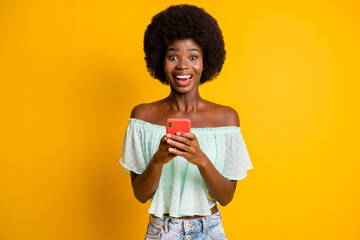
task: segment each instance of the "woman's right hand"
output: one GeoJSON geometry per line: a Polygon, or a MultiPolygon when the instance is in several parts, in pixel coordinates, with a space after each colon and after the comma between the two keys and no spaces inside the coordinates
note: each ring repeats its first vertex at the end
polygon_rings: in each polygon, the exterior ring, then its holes
{"type": "Polygon", "coordinates": [[[174,153],[169,152],[168,148],[172,146],[166,142],[167,140],[167,138],[165,134],[161,139],[160,142],[157,152],[155,154],[153,159],[154,163],[163,165],[167,163],[177,156],[178,155],[172,154],[174,153]]]}

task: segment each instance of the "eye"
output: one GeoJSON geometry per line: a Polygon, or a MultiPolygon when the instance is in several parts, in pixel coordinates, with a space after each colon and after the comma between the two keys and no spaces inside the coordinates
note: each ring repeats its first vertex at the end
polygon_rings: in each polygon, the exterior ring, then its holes
{"type": "Polygon", "coordinates": [[[199,59],[198,58],[198,57],[194,55],[195,56],[192,56],[188,59],[193,60],[199,59]]]}
{"type": "Polygon", "coordinates": [[[173,55],[172,55],[168,57],[170,60],[177,60],[178,59],[177,56],[173,55]]]}

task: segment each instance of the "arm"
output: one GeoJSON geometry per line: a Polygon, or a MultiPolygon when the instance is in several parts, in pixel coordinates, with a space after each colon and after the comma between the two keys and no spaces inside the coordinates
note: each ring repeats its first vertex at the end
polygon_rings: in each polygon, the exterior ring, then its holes
{"type": "Polygon", "coordinates": [[[154,155],[149,164],[143,173],[139,175],[133,172],[131,172],[131,178],[133,191],[135,196],[140,202],[144,203],[153,195],[157,188],[161,176],[162,170],[162,165],[158,163],[157,163],[155,155],[154,155]]]}
{"type": "Polygon", "coordinates": [[[200,172],[204,180],[204,181],[210,192],[220,204],[220,205],[224,206],[231,202],[233,198],[235,192],[237,181],[235,180],[230,180],[221,175],[219,171],[218,171],[207,157],[206,156],[207,159],[204,163],[198,166],[200,172]]]}
{"type": "Polygon", "coordinates": [[[161,176],[163,165],[167,163],[173,159],[176,155],[169,152],[168,149],[171,146],[166,143],[167,137],[163,136],[160,141],[159,147],[157,151],[152,158],[146,169],[139,175],[135,173],[131,172],[132,185],[135,197],[141,202],[144,203],[153,195],[157,188],[161,176]]]}

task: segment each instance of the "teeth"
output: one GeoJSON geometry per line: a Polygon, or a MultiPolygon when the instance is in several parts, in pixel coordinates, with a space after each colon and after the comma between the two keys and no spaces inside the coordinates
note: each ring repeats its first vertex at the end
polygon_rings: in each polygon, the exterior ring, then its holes
{"type": "Polygon", "coordinates": [[[186,79],[191,77],[191,75],[176,75],[175,77],[179,79],[186,79]]]}

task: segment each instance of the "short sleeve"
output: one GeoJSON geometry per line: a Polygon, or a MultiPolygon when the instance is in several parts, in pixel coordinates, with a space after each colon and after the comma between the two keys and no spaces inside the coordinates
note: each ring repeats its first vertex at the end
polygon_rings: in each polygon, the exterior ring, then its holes
{"type": "Polygon", "coordinates": [[[121,155],[120,162],[123,166],[125,168],[137,174],[141,174],[145,169],[146,167],[146,163],[142,147],[142,138],[141,133],[138,128],[131,124],[129,124],[126,130],[126,131],[122,147],[122,151],[121,155]]]}
{"type": "Polygon", "coordinates": [[[225,144],[224,148],[224,152],[223,156],[224,156],[222,165],[223,167],[221,173],[223,176],[231,180],[241,180],[247,176],[247,171],[253,168],[243,137],[239,128],[239,130],[229,133],[227,135],[223,140],[223,144],[225,144]]]}

